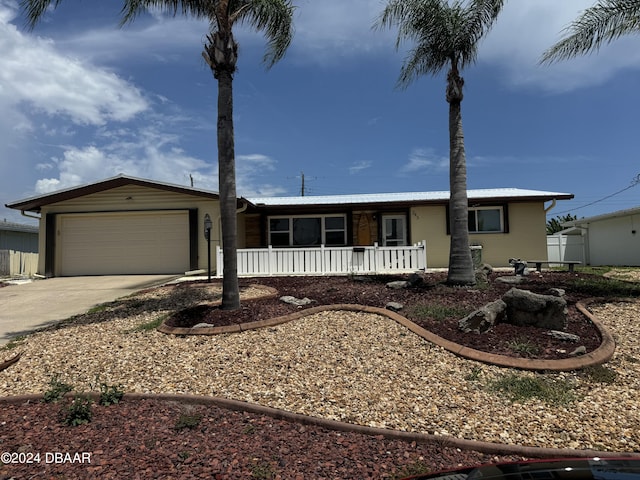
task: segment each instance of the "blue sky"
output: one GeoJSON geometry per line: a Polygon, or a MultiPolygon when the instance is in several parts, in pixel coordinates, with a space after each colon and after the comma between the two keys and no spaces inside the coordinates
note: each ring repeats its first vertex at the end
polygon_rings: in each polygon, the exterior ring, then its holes
{"type": "MultiPolygon", "coordinates": [[[[3,207],[5,203],[122,174],[181,184],[217,190],[216,107],[217,83],[200,55],[208,23],[153,12],[122,28],[118,28],[120,2],[65,0],[32,31],[27,30],[16,0],[0,0],[0,219],[30,224],[20,213],[3,207]]],[[[261,61],[265,45],[262,36],[241,28],[235,33],[240,44],[239,67],[234,83],[236,154],[239,196],[299,195],[304,172],[306,195],[448,190],[448,106],[444,98],[445,75],[421,78],[402,91],[395,86],[405,52],[394,51],[395,33],[370,28],[385,5],[382,0],[296,0],[295,37],[285,58],[268,71],[261,61]]],[[[639,174],[638,129],[640,42],[636,36],[625,37],[589,56],[545,67],[536,64],[542,52],[560,38],[560,31],[595,0],[510,0],[479,50],[478,63],[465,71],[465,97],[462,105],[470,189],[512,187],[574,193],[575,200],[559,202],[549,216],[570,213],[583,217],[640,206],[640,186],[630,187],[639,174]],[[598,201],[628,187],[627,191],[598,201]]]]}

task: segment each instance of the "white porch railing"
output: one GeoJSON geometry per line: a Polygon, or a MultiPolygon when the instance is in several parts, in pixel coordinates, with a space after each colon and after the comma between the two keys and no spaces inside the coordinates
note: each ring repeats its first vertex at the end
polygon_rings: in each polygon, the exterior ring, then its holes
{"type": "Polygon", "coordinates": [[[32,276],[37,273],[38,263],[38,253],[29,253],[11,250],[0,250],[0,275],[4,276],[23,275],[32,276]]]}
{"type": "MultiPolygon", "coordinates": [[[[333,247],[275,248],[270,246],[266,248],[238,249],[238,276],[302,275],[336,275],[382,273],[409,273],[426,269],[427,265],[425,240],[412,246],[381,247],[377,245],[362,247],[333,247]]],[[[222,277],[223,254],[221,247],[216,247],[217,277],[222,277]]]]}

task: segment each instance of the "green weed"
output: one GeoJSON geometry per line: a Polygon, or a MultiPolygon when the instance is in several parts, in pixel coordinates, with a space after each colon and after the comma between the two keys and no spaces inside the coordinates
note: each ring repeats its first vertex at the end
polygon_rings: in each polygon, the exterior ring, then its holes
{"type": "Polygon", "coordinates": [[[272,479],[276,478],[276,473],[271,465],[265,461],[252,465],[251,474],[252,478],[266,480],[272,479]]]}
{"type": "Polygon", "coordinates": [[[165,315],[161,315],[154,319],[148,322],[142,323],[131,329],[125,331],[122,333],[128,334],[133,333],[154,331],[161,325],[168,315],[166,313],[165,315]]]}
{"type": "Polygon", "coordinates": [[[430,473],[430,468],[428,464],[421,460],[417,460],[413,462],[408,464],[401,467],[398,471],[392,478],[399,479],[418,475],[422,475],[430,473]]]}
{"type": "Polygon", "coordinates": [[[193,429],[197,427],[200,423],[202,418],[202,414],[196,412],[188,411],[183,411],[178,418],[174,427],[175,431],[180,431],[186,429],[193,429]]]}
{"type": "Polygon", "coordinates": [[[503,395],[510,399],[512,402],[530,400],[536,398],[548,404],[556,406],[569,404],[575,400],[575,396],[571,384],[567,381],[556,380],[547,378],[541,375],[529,376],[513,374],[509,374],[489,383],[488,389],[503,395]]]}
{"type": "Polygon", "coordinates": [[[0,351],[10,350],[15,348],[21,345],[27,338],[26,334],[12,338],[8,343],[1,347],[0,346],[0,351]]]}
{"type": "Polygon", "coordinates": [[[62,410],[63,416],[63,424],[70,426],[77,426],[90,423],[92,416],[92,407],[93,401],[87,396],[79,394],[76,394],[69,404],[62,410]]]}
{"type": "Polygon", "coordinates": [[[529,339],[525,337],[519,337],[506,343],[507,345],[513,352],[520,354],[521,356],[528,357],[534,356],[540,352],[540,347],[529,339]]]}
{"type": "Polygon", "coordinates": [[[59,375],[55,374],[50,378],[49,383],[49,389],[44,392],[43,397],[44,402],[49,403],[56,402],[63,398],[65,394],[73,390],[72,386],[59,380],[59,375]]]}
{"type": "Polygon", "coordinates": [[[612,384],[614,383],[617,377],[617,372],[610,368],[606,367],[602,365],[594,365],[596,366],[591,366],[584,369],[583,372],[587,377],[590,381],[599,383],[612,384]]]}

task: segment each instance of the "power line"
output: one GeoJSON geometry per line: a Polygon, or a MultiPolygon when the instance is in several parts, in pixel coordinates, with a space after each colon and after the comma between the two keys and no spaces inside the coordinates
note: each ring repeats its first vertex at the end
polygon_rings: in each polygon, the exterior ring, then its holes
{"type": "Polygon", "coordinates": [[[557,215],[559,215],[577,210],[588,207],[601,202],[621,193],[627,190],[640,184],[640,173],[632,179],[631,184],[624,188],[614,193],[604,197],[598,200],[588,203],[584,205],[560,212],[556,212],[557,215]]]}

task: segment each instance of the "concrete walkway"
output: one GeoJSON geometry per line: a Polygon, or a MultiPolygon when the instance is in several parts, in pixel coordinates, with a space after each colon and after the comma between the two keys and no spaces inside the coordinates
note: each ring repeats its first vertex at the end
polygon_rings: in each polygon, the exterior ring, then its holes
{"type": "Polygon", "coordinates": [[[46,279],[0,288],[0,347],[15,337],[26,334],[74,315],[84,313],[92,307],[99,304],[112,301],[148,287],[166,283],[176,278],[176,275],[117,275],[113,276],[63,277],[46,279]]]}

